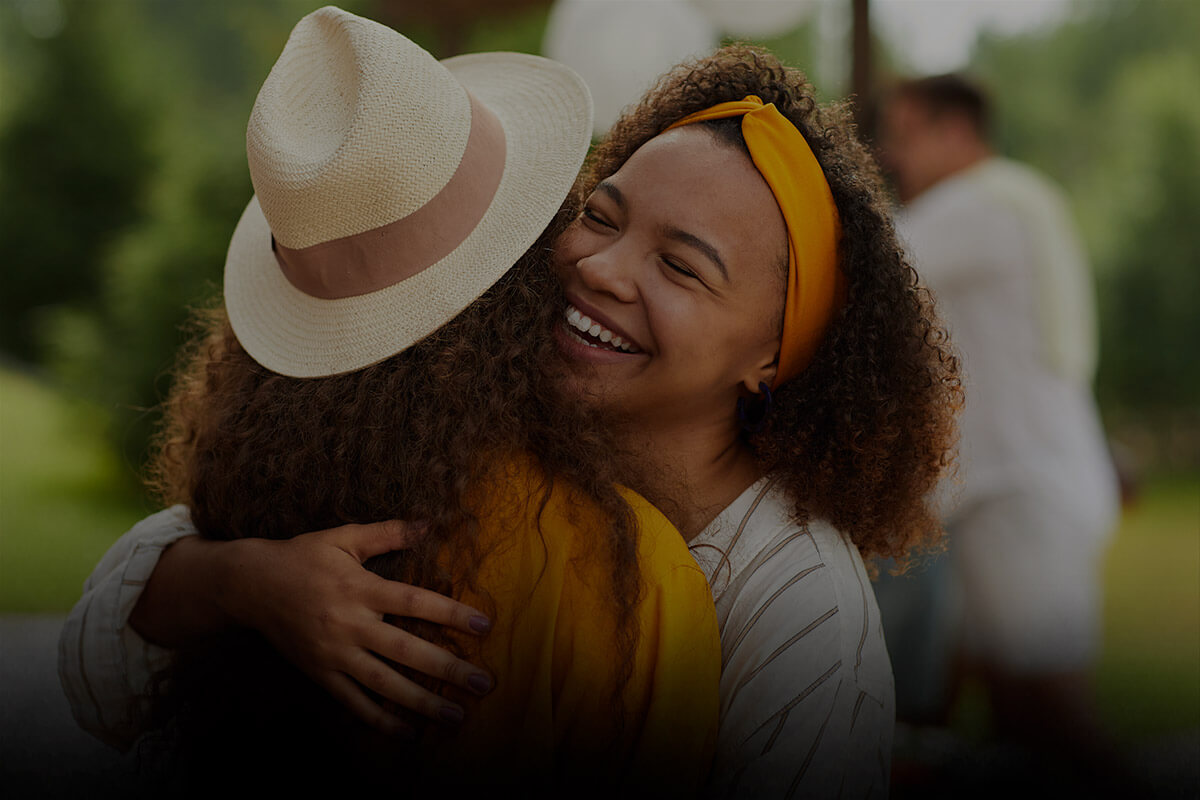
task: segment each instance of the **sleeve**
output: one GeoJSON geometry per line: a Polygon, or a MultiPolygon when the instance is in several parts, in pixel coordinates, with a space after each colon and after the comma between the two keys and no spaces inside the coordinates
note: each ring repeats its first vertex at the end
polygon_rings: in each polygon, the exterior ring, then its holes
{"type": "Polygon", "coordinates": [[[152,678],[170,664],[171,651],[148,643],[127,624],[130,616],[164,549],[182,537],[196,533],[186,506],[177,505],[145,518],[114,543],[85,582],[82,595],[66,619],[59,640],[58,668],[60,681],[78,725],[96,737],[121,751],[128,750],[144,729],[152,678]]]}
{"type": "MultiPolygon", "coordinates": [[[[886,712],[884,703],[863,694],[854,680],[854,664],[845,664],[844,615],[824,562],[798,537],[747,567],[747,578],[739,587],[723,629],[724,665],[721,681],[722,714],[714,773],[707,790],[713,797],[854,797],[859,774],[877,772],[881,737],[872,737],[865,725],[874,706],[886,712]]],[[[891,758],[884,754],[885,773],[891,758]]]]}

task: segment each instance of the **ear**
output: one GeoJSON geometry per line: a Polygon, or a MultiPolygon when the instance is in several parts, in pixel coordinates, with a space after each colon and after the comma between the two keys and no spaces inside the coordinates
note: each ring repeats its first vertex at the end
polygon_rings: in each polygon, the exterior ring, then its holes
{"type": "Polygon", "coordinates": [[[740,383],[740,388],[751,396],[760,394],[759,383],[765,383],[769,386],[773,384],[778,368],[779,349],[776,343],[771,349],[760,358],[755,360],[755,367],[747,370],[740,383]]]}

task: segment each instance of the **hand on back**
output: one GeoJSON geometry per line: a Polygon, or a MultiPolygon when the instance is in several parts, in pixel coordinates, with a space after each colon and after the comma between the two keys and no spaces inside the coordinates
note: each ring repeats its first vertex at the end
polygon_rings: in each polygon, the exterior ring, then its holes
{"type": "Polygon", "coordinates": [[[477,636],[490,630],[490,621],[478,611],[435,592],[381,578],[362,566],[371,557],[408,547],[419,526],[392,520],[307,533],[287,540],[244,539],[229,566],[228,591],[224,603],[235,620],[262,633],[278,651],[366,723],[387,733],[404,733],[410,729],[369,695],[366,689],[409,710],[443,722],[461,722],[463,708],[412,682],[391,665],[388,660],[480,695],[490,690],[493,680],[486,673],[450,653],[385,621],[385,615],[426,620],[477,636]]]}

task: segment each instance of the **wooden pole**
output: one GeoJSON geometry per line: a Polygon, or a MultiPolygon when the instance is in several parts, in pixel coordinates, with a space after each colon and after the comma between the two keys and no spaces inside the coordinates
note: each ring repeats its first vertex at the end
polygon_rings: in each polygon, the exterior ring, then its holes
{"type": "Polygon", "coordinates": [[[861,131],[867,123],[867,116],[872,97],[871,35],[869,13],[869,0],[851,0],[853,17],[852,36],[852,83],[851,90],[854,97],[855,114],[861,131]]]}

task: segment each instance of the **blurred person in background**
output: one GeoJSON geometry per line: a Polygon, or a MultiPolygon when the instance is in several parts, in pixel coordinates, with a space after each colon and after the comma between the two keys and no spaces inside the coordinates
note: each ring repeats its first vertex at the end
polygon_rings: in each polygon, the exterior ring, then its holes
{"type": "Polygon", "coordinates": [[[997,155],[989,141],[989,100],[983,90],[961,76],[943,75],[899,83],[888,95],[879,112],[878,145],[901,202],[896,225],[920,278],[933,293],[963,362],[966,403],[961,420],[959,481],[941,493],[950,552],[915,576],[886,579],[876,588],[896,675],[899,719],[915,723],[945,723],[962,674],[977,674],[987,689],[996,732],[1098,774],[1111,750],[1097,720],[1090,678],[1099,650],[1102,559],[1117,519],[1119,490],[1091,389],[1097,358],[1096,318],[1088,265],[1061,191],[1032,169],[997,155]]]}

